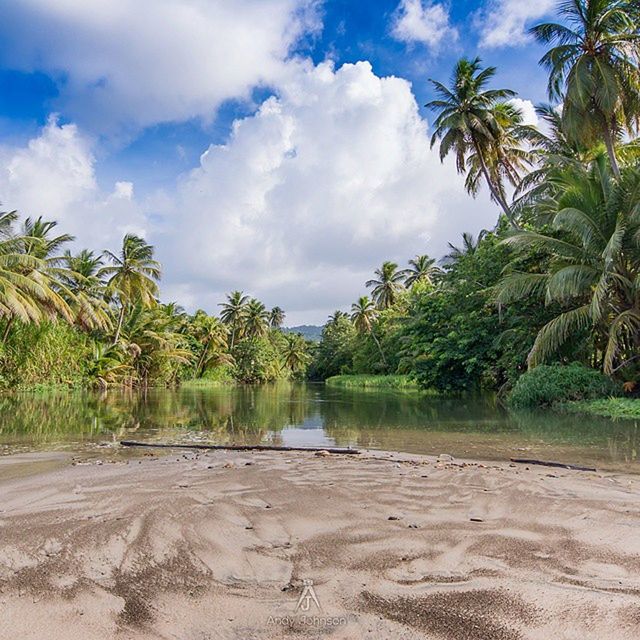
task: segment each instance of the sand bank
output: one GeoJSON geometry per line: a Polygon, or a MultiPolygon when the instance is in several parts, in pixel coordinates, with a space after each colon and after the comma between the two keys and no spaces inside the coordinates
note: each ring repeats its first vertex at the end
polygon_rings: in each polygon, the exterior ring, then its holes
{"type": "Polygon", "coordinates": [[[0,460],[0,639],[174,638],[179,640],[297,638],[428,638],[454,640],[640,638],[640,477],[488,463],[443,463],[431,458],[366,454],[358,458],[291,453],[182,453],[144,456],[138,460],[70,465],[68,458],[39,456],[37,472],[27,476],[34,456],[14,456],[0,460]]]}

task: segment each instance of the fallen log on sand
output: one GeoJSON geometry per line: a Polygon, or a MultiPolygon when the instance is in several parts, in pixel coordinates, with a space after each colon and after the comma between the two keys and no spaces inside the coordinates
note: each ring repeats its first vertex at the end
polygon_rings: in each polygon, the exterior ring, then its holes
{"type": "Polygon", "coordinates": [[[518,458],[510,458],[511,462],[525,464],[537,465],[583,471],[589,471],[596,472],[596,468],[577,465],[557,462],[543,461],[542,460],[518,458]]]}
{"type": "Polygon", "coordinates": [[[346,455],[359,454],[359,450],[348,448],[299,447],[268,445],[225,445],[189,444],[154,443],[131,441],[125,440],[120,442],[121,446],[132,447],[175,448],[182,449],[215,450],[252,451],[281,451],[290,452],[294,451],[305,452],[326,452],[332,454],[344,454],[346,455]]]}

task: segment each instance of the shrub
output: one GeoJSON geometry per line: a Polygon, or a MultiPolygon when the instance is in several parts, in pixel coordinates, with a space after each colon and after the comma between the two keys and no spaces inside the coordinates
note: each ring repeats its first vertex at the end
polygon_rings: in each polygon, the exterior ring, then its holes
{"type": "Polygon", "coordinates": [[[611,379],[598,371],[586,367],[577,363],[569,365],[541,365],[523,374],[518,380],[508,399],[510,406],[517,408],[530,408],[548,406],[563,402],[603,398],[619,394],[617,387],[611,379]]]}

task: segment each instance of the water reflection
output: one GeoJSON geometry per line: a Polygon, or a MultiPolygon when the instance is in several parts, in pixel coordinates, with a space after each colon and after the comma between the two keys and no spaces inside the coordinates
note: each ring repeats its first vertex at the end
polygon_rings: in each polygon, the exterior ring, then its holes
{"type": "Polygon", "coordinates": [[[163,390],[151,390],[146,393],[122,392],[97,393],[79,392],[48,394],[13,394],[0,397],[0,444],[6,453],[18,449],[73,447],[125,438],[171,442],[196,440],[218,443],[266,443],[314,446],[332,444],[434,454],[446,452],[456,456],[502,459],[514,456],[551,458],[612,468],[640,469],[637,453],[640,442],[638,424],[632,421],[618,422],[549,413],[509,413],[496,404],[492,397],[433,398],[414,393],[379,392],[330,389],[320,385],[280,385],[255,387],[163,390]]]}

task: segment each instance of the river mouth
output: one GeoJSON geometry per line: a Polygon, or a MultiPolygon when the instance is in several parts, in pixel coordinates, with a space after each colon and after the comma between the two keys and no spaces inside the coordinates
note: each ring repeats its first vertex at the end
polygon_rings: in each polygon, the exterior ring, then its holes
{"type": "Polygon", "coordinates": [[[509,412],[488,395],[435,397],[415,392],[343,390],[319,384],[280,384],[255,387],[209,387],[149,390],[145,392],[112,390],[106,393],[83,391],[8,394],[0,397],[0,452],[4,454],[58,450],[103,457],[122,455],[118,442],[124,439],[157,443],[266,444],[308,447],[351,447],[431,455],[446,453],[458,458],[505,461],[511,458],[534,458],[583,465],[611,471],[640,472],[640,430],[637,421],[617,421],[545,411],[535,412],[509,412]]]}

